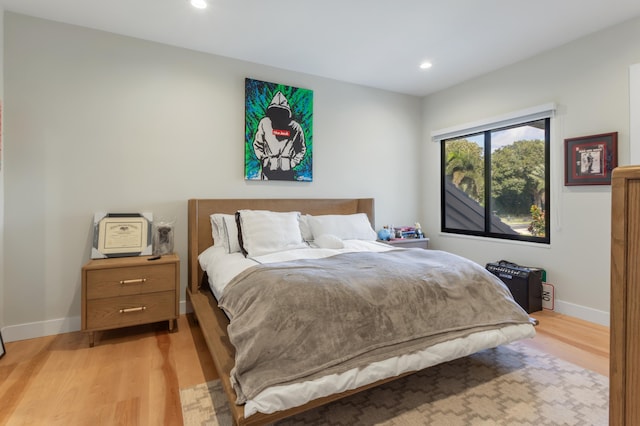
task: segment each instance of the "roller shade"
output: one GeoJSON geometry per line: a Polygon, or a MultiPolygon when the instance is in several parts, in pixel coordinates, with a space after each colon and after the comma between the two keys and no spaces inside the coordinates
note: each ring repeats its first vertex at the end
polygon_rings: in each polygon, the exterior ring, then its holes
{"type": "Polygon", "coordinates": [[[481,132],[488,130],[495,129],[545,118],[553,117],[556,109],[555,103],[550,103],[541,105],[499,116],[434,131],[431,133],[432,141],[434,142],[481,132]]]}

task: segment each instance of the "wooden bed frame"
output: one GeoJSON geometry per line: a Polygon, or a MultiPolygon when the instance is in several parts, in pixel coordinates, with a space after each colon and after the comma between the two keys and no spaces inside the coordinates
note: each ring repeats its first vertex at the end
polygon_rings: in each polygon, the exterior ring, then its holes
{"type": "Polygon", "coordinates": [[[206,280],[205,274],[200,268],[197,257],[204,250],[213,244],[213,240],[209,216],[213,213],[234,214],[237,210],[246,209],[281,211],[299,211],[304,214],[320,215],[327,214],[343,214],[366,213],[373,226],[374,222],[374,200],[370,198],[364,199],[189,199],[188,204],[188,278],[187,297],[190,301],[195,315],[200,326],[231,407],[232,416],[236,425],[259,425],[271,423],[396,379],[402,376],[383,380],[352,390],[314,400],[302,406],[269,414],[258,413],[244,418],[244,406],[235,405],[236,395],[230,383],[230,372],[234,364],[235,351],[228,338],[227,329],[229,322],[223,311],[219,308],[206,280]]]}

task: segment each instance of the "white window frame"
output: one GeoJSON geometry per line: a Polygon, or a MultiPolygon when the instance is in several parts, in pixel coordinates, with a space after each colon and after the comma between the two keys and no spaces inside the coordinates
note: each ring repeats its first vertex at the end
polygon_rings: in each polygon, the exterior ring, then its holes
{"type": "Polygon", "coordinates": [[[505,127],[545,118],[551,118],[555,115],[556,103],[548,103],[499,116],[459,125],[434,131],[431,133],[432,141],[439,143],[444,140],[493,129],[496,128],[505,127]]]}

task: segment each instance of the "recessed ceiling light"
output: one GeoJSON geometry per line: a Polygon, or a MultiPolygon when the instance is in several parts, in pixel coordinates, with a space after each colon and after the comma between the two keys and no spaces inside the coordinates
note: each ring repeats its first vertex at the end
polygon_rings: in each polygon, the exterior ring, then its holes
{"type": "Polygon", "coordinates": [[[424,62],[420,64],[420,69],[428,69],[432,67],[432,64],[429,62],[424,62]]]}
{"type": "Polygon", "coordinates": [[[199,9],[203,9],[207,8],[207,4],[206,0],[190,0],[191,5],[199,9]]]}

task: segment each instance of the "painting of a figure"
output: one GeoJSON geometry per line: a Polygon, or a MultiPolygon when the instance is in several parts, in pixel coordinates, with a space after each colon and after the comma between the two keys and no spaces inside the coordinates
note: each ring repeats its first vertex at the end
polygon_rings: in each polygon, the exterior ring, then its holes
{"type": "Polygon", "coordinates": [[[312,163],[313,141],[312,135],[313,113],[313,91],[279,84],[266,82],[247,78],[245,82],[245,180],[312,181],[312,163]]]}

